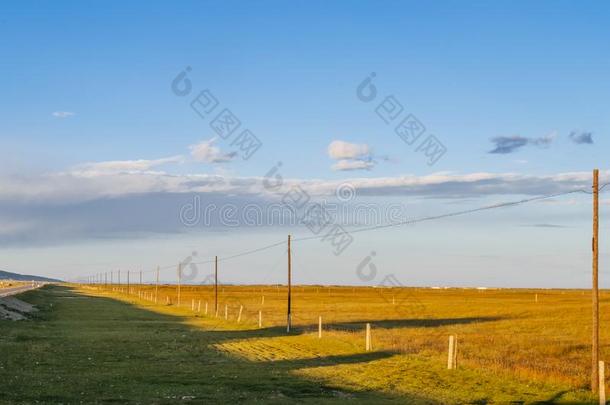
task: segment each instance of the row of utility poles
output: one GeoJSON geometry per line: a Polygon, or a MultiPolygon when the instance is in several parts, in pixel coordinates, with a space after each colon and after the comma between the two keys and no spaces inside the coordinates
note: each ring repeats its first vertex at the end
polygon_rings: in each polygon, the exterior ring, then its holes
{"type": "MultiPolygon", "coordinates": [[[[292,273],[291,250],[291,235],[288,235],[288,240],[287,244],[288,248],[288,285],[287,308],[287,322],[286,324],[287,332],[290,332],[292,323],[291,314],[291,295],[292,273]]],[[[214,285],[214,311],[218,312],[218,256],[215,256],[214,265],[214,272],[215,276],[214,285]]],[[[93,284],[101,284],[103,275],[103,284],[107,284],[107,273],[100,273],[93,276],[88,276],[88,283],[93,284]]],[[[178,278],[177,293],[177,304],[179,307],[181,300],[182,270],[182,263],[179,263],[177,269],[178,278]]],[[[155,297],[155,303],[158,299],[159,273],[160,269],[158,266],[156,272],[155,297]]],[[[127,271],[127,287],[129,292],[130,284],[130,275],[131,271],[127,271]]],[[[121,271],[117,270],[118,284],[121,284],[121,271]]],[[[139,271],[139,280],[141,286],[142,284],[142,271],[139,271]]],[[[110,275],[110,284],[113,284],[113,273],[111,270],[110,275]]]]}
{"type": "MultiPolygon", "coordinates": [[[[599,393],[601,384],[600,377],[599,342],[599,272],[598,268],[599,260],[599,169],[593,170],[593,184],[592,188],[593,202],[593,226],[592,249],[592,341],[591,386],[592,392],[599,393]]],[[[292,277],[291,244],[291,235],[288,235],[287,248],[288,246],[287,279],[288,294],[287,297],[287,315],[286,326],[287,332],[290,332],[292,323],[291,314],[291,306],[292,302],[291,291],[292,277]]],[[[215,256],[214,264],[215,270],[214,299],[214,311],[218,312],[218,256],[215,256]]],[[[182,274],[182,264],[178,264],[178,305],[180,305],[182,274]]],[[[90,282],[97,283],[101,283],[102,277],[102,273],[88,278],[90,282]]],[[[155,297],[158,293],[159,275],[159,268],[157,268],[157,272],[155,292],[155,297]]],[[[129,278],[130,272],[127,272],[127,284],[129,289],[129,278]]],[[[120,269],[118,272],[118,281],[120,285],[120,269]]],[[[142,282],[142,273],[140,270],[140,285],[142,282]]],[[[103,280],[107,281],[106,273],[103,280]]],[[[112,282],[112,271],[111,274],[111,284],[112,282]]]]}

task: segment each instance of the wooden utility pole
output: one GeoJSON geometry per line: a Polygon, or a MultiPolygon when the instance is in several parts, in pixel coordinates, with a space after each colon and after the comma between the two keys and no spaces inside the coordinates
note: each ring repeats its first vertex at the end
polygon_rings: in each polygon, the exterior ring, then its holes
{"type": "Polygon", "coordinates": [[[218,312],[218,256],[215,256],[215,283],[214,292],[215,306],[214,306],[216,315],[218,312]]]}
{"type": "Polygon", "coordinates": [[[288,284],[287,317],[287,332],[290,332],[291,326],[291,235],[288,235],[288,284]]]}
{"type": "Polygon", "coordinates": [[[117,279],[118,281],[119,287],[121,283],[121,276],[120,278],[121,272],[122,271],[118,270],[118,279],[117,279]]]}
{"type": "Polygon", "coordinates": [[[178,278],[177,297],[177,304],[178,308],[180,306],[181,298],[181,286],[182,268],[181,263],[179,263],[178,266],[178,278]]]}
{"type": "Polygon", "coordinates": [[[597,393],[599,389],[599,302],[598,279],[598,244],[599,222],[599,172],[597,168],[593,172],[593,222],[592,255],[593,259],[592,266],[592,318],[593,323],[592,330],[592,364],[591,387],[593,393],[597,393]]]}
{"type": "Polygon", "coordinates": [[[159,277],[159,266],[157,266],[156,273],[156,277],[155,294],[155,303],[159,302],[158,301],[158,295],[159,277]]]}
{"type": "Polygon", "coordinates": [[[140,270],[139,275],[139,282],[141,288],[142,285],[142,270],[140,270]]]}

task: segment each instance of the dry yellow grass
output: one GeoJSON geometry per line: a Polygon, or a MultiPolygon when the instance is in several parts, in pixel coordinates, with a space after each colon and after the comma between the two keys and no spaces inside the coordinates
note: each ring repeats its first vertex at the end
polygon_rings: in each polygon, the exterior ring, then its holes
{"type": "MultiPolygon", "coordinates": [[[[285,331],[286,290],[276,286],[220,286],[220,309],[218,318],[211,312],[213,297],[210,286],[183,286],[181,307],[177,305],[176,286],[160,287],[160,304],[154,304],[154,286],[132,286],[131,294],[93,286],[65,286],[55,285],[22,294],[40,309],[29,321],[17,322],[1,321],[3,333],[0,337],[0,397],[11,403],[35,402],[90,403],[126,402],[149,403],[175,403],[187,398],[206,403],[256,402],[261,403],[334,403],[349,400],[353,403],[467,404],[516,403],[592,404],[597,402],[587,389],[589,361],[588,330],[589,311],[588,296],[581,291],[451,290],[296,287],[294,291],[294,327],[290,335],[285,331]],[[458,370],[447,370],[447,336],[458,335],[458,370]],[[373,351],[364,351],[364,323],[373,324],[373,351]],[[325,322],[322,339],[317,337],[317,321],[320,314],[325,322]],[[258,329],[258,310],[264,311],[263,328],[258,329]],[[239,306],[243,306],[242,322],[236,323],[239,306]],[[224,304],[228,309],[228,320],[224,320],[224,304]],[[164,305],[166,295],[174,304],[164,305]],[[207,300],[209,316],[203,313],[207,300]],[[202,313],[196,312],[201,299],[202,313]]],[[[608,298],[603,293],[602,314],[608,298]]],[[[602,343],[607,343],[607,333],[602,333],[602,343]]]]}
{"type": "MultiPolygon", "coordinates": [[[[589,382],[591,319],[589,292],[581,290],[525,290],[503,289],[498,290],[336,287],[308,286],[293,287],[293,325],[300,330],[313,333],[317,331],[318,315],[323,317],[324,336],[352,342],[364,341],[364,323],[372,322],[374,350],[398,351],[402,353],[423,355],[445,362],[448,335],[457,335],[459,344],[458,356],[460,365],[483,370],[509,374],[521,379],[564,384],[574,388],[585,388],[589,382]]],[[[229,321],[235,323],[239,307],[243,306],[242,321],[238,328],[257,328],[258,310],[262,310],[264,327],[284,326],[286,321],[286,286],[219,286],[219,319],[224,321],[225,304],[228,308],[229,321]]],[[[213,317],[214,294],[212,286],[181,286],[181,307],[189,311],[194,300],[196,313],[200,300],[202,313],[207,301],[209,314],[213,317]]],[[[169,299],[173,307],[177,306],[177,286],[159,286],[158,303],[163,305],[169,299]]],[[[610,322],[610,315],[607,311],[610,295],[602,291],[601,302],[602,326],[610,322]]],[[[601,359],[608,359],[610,334],[602,327],[601,336],[601,359]]],[[[132,292],[136,297],[139,293],[154,297],[155,287],[150,285],[133,285],[132,292]]],[[[126,291],[126,286],[114,286],[115,291],[120,288],[126,291]]]]}

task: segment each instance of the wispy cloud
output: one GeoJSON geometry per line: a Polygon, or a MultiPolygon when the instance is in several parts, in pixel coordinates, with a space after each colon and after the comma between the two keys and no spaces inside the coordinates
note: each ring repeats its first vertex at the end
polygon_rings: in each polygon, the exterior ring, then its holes
{"type": "Polygon", "coordinates": [[[541,223],[537,224],[523,225],[526,227],[545,228],[565,228],[567,227],[563,225],[544,223],[541,223]]]}
{"type": "MultiPolygon", "coordinates": [[[[180,156],[149,161],[129,161],[103,162],[78,166],[70,171],[28,178],[7,176],[0,178],[0,201],[25,201],[66,202],[151,193],[220,193],[238,196],[256,196],[274,198],[281,197],[282,193],[266,189],[263,184],[264,177],[226,177],[210,174],[173,174],[147,170],[162,164],[180,161],[180,156]]],[[[480,172],[467,174],[436,173],[424,176],[409,175],[396,177],[362,178],[353,178],[346,180],[284,179],[283,190],[298,185],[313,196],[332,196],[339,185],[347,181],[358,190],[358,195],[377,196],[390,196],[395,195],[419,197],[454,198],[471,198],[495,195],[538,195],[590,188],[591,172],[576,172],[539,176],[508,173],[490,173],[480,172]]],[[[601,181],[610,181],[610,171],[600,172],[601,181]]]]}
{"type": "Polygon", "coordinates": [[[223,153],[215,144],[216,142],[216,137],[209,140],[205,140],[197,144],[191,145],[189,147],[192,156],[196,161],[208,163],[212,164],[229,162],[235,158],[237,154],[236,152],[223,153]]]}
{"type": "Polygon", "coordinates": [[[135,160],[120,160],[114,161],[92,162],[78,165],[70,171],[71,174],[88,175],[108,174],[117,173],[124,173],[143,172],[151,170],[152,168],[172,163],[178,163],[182,162],[184,158],[181,156],[174,156],[165,158],[150,160],[143,159],[135,160]]]}
{"type": "Polygon", "coordinates": [[[573,143],[578,144],[593,144],[594,142],[592,138],[592,132],[584,132],[572,131],[569,135],[569,137],[573,143]]]}
{"type": "Polygon", "coordinates": [[[57,118],[62,119],[68,118],[74,116],[75,114],[74,112],[64,111],[56,111],[52,113],[53,116],[57,118]]]}
{"type": "Polygon", "coordinates": [[[495,144],[495,147],[488,153],[495,154],[510,154],[528,145],[542,146],[543,147],[548,146],[553,142],[556,137],[556,133],[552,133],[546,136],[537,138],[530,138],[519,136],[503,136],[491,138],[491,142],[495,144]]]}
{"type": "MultiPolygon", "coordinates": [[[[484,204],[476,198],[511,195],[500,200],[517,198],[512,195],[536,195],[590,188],[591,172],[563,173],[541,176],[506,173],[477,173],[463,174],[439,173],[423,176],[408,176],[377,178],[354,178],[346,180],[293,179],[284,178],[281,190],[271,190],[265,187],[263,177],[226,177],[209,174],[172,174],[150,170],[158,165],[180,160],[175,157],[153,160],[103,162],[81,165],[68,171],[31,177],[0,176],[0,229],[0,242],[23,243],[30,241],[53,243],[90,237],[121,237],[123,233],[184,232],[176,214],[181,206],[193,201],[194,194],[200,196],[202,203],[218,206],[229,203],[244,207],[256,204],[261,207],[281,203],[283,193],[298,185],[315,199],[334,198],[338,187],[348,181],[357,191],[357,195],[367,198],[392,196],[413,197],[414,203],[422,198],[439,198],[447,202],[468,200],[467,204],[484,204]]],[[[610,171],[603,171],[600,176],[603,182],[610,180],[610,171]]],[[[533,226],[547,227],[551,224],[540,223],[533,226]]]]}
{"type": "Polygon", "coordinates": [[[369,170],[374,167],[374,163],[371,161],[342,159],[337,162],[330,167],[336,171],[343,171],[364,170],[369,170]]]}

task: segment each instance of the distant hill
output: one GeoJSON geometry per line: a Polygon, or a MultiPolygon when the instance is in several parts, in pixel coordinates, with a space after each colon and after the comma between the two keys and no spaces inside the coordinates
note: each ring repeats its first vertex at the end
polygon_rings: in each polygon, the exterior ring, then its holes
{"type": "Polygon", "coordinates": [[[53,279],[39,276],[29,275],[25,275],[14,273],[3,271],[0,270],[0,280],[4,280],[27,281],[31,281],[54,282],[61,282],[61,280],[53,279]]]}

